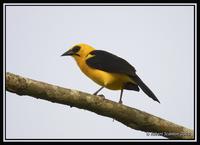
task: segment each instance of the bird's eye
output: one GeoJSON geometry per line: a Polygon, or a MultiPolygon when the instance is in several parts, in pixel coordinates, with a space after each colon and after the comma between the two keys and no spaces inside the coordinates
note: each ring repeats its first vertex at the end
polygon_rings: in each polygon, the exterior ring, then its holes
{"type": "Polygon", "coordinates": [[[78,52],[80,50],[80,46],[74,46],[72,49],[74,53],[78,52]]]}

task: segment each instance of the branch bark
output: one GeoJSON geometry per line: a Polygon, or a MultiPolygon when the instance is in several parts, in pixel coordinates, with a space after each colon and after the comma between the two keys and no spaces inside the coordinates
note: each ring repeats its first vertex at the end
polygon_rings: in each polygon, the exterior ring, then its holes
{"type": "Polygon", "coordinates": [[[15,93],[19,95],[26,95],[58,103],[76,107],[81,109],[85,109],[96,113],[100,115],[109,117],[114,119],[133,129],[139,130],[141,131],[153,133],[157,133],[161,135],[170,139],[194,139],[194,131],[190,129],[155,116],[139,110],[134,108],[129,107],[106,99],[101,97],[82,92],[53,85],[23,77],[7,72],[6,75],[6,90],[10,92],[15,93]]]}

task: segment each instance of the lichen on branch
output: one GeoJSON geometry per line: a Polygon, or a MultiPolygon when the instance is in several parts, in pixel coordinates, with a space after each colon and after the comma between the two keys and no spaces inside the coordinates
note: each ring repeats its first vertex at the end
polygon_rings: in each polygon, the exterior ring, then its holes
{"type": "Polygon", "coordinates": [[[114,119],[133,129],[143,131],[149,133],[157,133],[167,138],[172,139],[194,139],[194,131],[185,127],[176,124],[161,118],[155,116],[140,110],[126,106],[122,104],[117,103],[99,96],[95,96],[90,94],[75,90],[65,88],[34,80],[17,75],[7,72],[6,75],[6,90],[10,92],[15,93],[19,95],[26,95],[46,100],[53,102],[71,106],[90,111],[100,115],[109,117],[114,119]]]}

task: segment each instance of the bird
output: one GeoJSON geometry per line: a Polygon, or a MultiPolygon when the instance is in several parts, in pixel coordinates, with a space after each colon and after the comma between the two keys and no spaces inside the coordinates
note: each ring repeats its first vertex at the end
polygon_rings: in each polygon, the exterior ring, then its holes
{"type": "Polygon", "coordinates": [[[102,50],[97,50],[93,47],[90,45],[83,43],[81,43],[74,45],[68,50],[60,56],[72,56],[75,60],[81,71],[88,77],[101,86],[102,87],[92,94],[96,95],[104,88],[106,88],[112,90],[121,90],[120,95],[119,103],[122,104],[122,100],[123,90],[129,90],[138,91],[139,93],[140,89],[142,89],[144,93],[155,101],[160,102],[154,94],[150,89],[142,80],[136,73],[136,69],[129,63],[124,59],[118,56],[106,51],[102,50]]]}

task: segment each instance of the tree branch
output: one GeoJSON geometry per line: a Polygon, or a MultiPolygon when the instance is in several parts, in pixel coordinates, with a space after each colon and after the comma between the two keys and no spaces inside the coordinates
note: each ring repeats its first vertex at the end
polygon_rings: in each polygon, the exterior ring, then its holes
{"type": "Polygon", "coordinates": [[[26,95],[58,103],[76,107],[81,109],[85,109],[96,113],[100,115],[109,117],[114,119],[133,129],[134,129],[146,132],[157,133],[161,135],[170,139],[194,139],[194,134],[193,130],[184,127],[155,116],[139,110],[108,100],[104,98],[75,90],[68,89],[38,81],[26,78],[7,72],[6,75],[6,89],[7,91],[15,93],[19,95],[26,95]]]}

